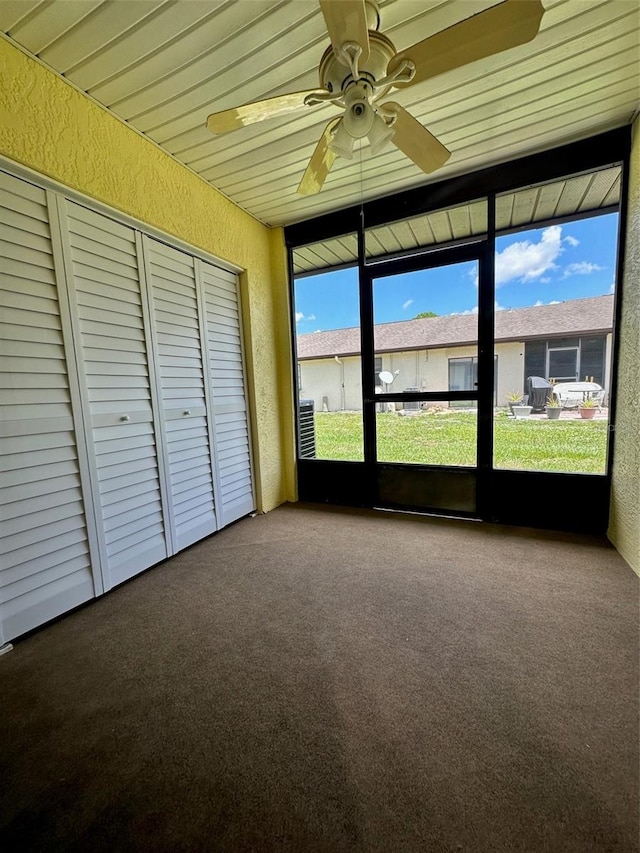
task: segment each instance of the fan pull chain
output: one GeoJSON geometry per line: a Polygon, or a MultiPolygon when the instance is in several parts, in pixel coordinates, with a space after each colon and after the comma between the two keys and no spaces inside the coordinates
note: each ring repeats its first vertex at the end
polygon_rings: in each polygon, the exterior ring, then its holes
{"type": "Polygon", "coordinates": [[[361,226],[364,234],[364,195],[363,172],[363,148],[364,146],[361,140],[359,148],[359,161],[360,183],[360,210],[361,226]]]}

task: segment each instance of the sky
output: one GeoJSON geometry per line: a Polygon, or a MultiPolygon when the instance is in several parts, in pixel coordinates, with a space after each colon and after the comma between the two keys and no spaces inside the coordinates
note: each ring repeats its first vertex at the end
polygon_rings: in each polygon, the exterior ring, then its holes
{"type": "MultiPolygon", "coordinates": [[[[555,225],[498,238],[496,242],[496,310],[533,306],[612,293],[614,282],[618,215],[614,213],[561,225],[555,225]]],[[[381,323],[412,319],[420,312],[431,311],[439,315],[472,313],[477,311],[477,264],[471,262],[379,279],[374,282],[374,322],[381,323]]],[[[296,329],[300,334],[359,325],[357,268],[297,279],[295,286],[296,329]]]]}

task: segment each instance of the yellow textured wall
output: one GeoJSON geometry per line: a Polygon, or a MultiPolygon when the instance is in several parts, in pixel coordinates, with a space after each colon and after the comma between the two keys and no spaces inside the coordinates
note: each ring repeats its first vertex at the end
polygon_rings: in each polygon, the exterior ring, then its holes
{"type": "Polygon", "coordinates": [[[273,232],[231,203],[217,191],[40,64],[25,55],[4,39],[0,41],[0,153],[91,197],[245,269],[241,284],[247,350],[246,354],[253,413],[254,445],[259,509],[267,511],[289,497],[293,457],[288,448],[283,448],[283,426],[280,419],[281,395],[287,400],[288,387],[282,385],[284,364],[290,360],[281,314],[286,298],[286,273],[279,261],[278,244],[284,252],[280,229],[273,232]]]}
{"type": "Polygon", "coordinates": [[[640,364],[640,118],[636,118],[633,130],[625,259],[623,275],[623,305],[620,329],[620,348],[617,393],[617,404],[609,538],[635,571],[640,575],[640,372],[637,368],[640,364]]]}
{"type": "Polygon", "coordinates": [[[296,445],[296,425],[295,418],[294,381],[298,381],[293,375],[291,316],[290,297],[288,285],[288,258],[284,240],[284,232],[282,228],[275,228],[271,230],[272,270],[276,303],[275,331],[277,348],[282,357],[279,363],[280,417],[285,479],[284,484],[286,499],[290,501],[297,501],[297,485],[295,473],[296,445]]]}

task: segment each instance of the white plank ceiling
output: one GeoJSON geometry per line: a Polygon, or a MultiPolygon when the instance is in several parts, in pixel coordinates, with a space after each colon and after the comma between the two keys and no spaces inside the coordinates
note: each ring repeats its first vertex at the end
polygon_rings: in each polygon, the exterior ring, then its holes
{"type": "MultiPolygon", "coordinates": [[[[498,233],[514,232],[557,218],[579,217],[614,210],[620,202],[622,170],[620,166],[612,166],[589,173],[575,176],[502,194],[496,197],[496,229],[498,233]]],[[[487,200],[479,200],[365,230],[365,248],[367,260],[409,255],[424,248],[447,245],[485,235],[488,227],[487,200]]],[[[294,249],[293,255],[294,273],[301,274],[357,264],[358,254],[356,234],[347,234],[294,249]]]]}
{"type": "MultiPolygon", "coordinates": [[[[272,225],[291,223],[333,210],[558,145],[630,123],[638,109],[640,69],[640,3],[636,0],[543,0],[546,10],[539,35],[529,43],[393,94],[453,152],[448,164],[429,178],[391,145],[374,158],[366,146],[350,161],[338,159],[320,195],[304,198],[295,191],[325,123],[339,112],[332,106],[320,106],[214,138],[205,128],[207,114],[274,95],[317,87],[317,64],[329,41],[317,0],[0,0],[0,29],[10,39],[148,137],[263,222],[272,225]]],[[[382,29],[399,50],[490,6],[496,0],[384,0],[380,4],[382,29]]]]}

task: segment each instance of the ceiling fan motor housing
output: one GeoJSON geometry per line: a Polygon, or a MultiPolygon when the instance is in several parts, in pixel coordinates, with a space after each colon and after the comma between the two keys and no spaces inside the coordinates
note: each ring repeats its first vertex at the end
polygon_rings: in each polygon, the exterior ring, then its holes
{"type": "MultiPolygon", "coordinates": [[[[392,57],[396,55],[396,50],[390,39],[382,33],[370,29],[369,34],[369,56],[366,61],[358,63],[359,78],[369,84],[373,93],[378,97],[381,93],[375,93],[376,81],[385,77],[387,67],[392,57]]],[[[348,88],[359,81],[354,79],[351,69],[336,57],[333,47],[329,46],[321,58],[319,69],[320,86],[334,95],[337,102],[341,102],[348,88]]]]}

